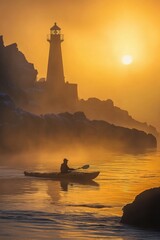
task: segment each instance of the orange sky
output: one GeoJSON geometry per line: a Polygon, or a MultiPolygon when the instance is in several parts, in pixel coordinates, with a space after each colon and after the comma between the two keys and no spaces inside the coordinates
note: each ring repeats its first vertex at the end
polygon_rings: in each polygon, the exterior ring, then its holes
{"type": "Polygon", "coordinates": [[[4,35],[5,45],[16,42],[19,48],[25,55],[29,61],[34,63],[35,67],[39,73],[39,77],[45,77],[46,72],[49,46],[46,37],[50,28],[56,21],[61,28],[65,40],[62,44],[65,76],[66,80],[70,82],[78,83],[79,98],[97,97],[101,99],[112,99],[116,105],[124,109],[128,110],[131,115],[138,120],[145,121],[160,127],[159,121],[160,111],[160,89],[160,25],[160,1],[158,0],[91,0],[24,0],[0,0],[0,34],[4,35]],[[123,65],[120,58],[125,54],[131,54],[134,60],[132,65],[123,65]]]}

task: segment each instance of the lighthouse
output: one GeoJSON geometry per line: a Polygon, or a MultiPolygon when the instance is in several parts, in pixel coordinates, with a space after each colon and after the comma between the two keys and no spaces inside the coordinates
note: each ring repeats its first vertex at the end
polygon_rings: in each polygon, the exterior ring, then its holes
{"type": "Polygon", "coordinates": [[[50,100],[51,105],[56,105],[58,110],[67,110],[74,109],[76,104],[78,100],[77,84],[66,82],[65,83],[63,64],[62,55],[61,44],[64,40],[64,38],[62,34],[61,33],[61,28],[55,23],[53,27],[50,28],[50,34],[47,40],[48,40],[49,44],[50,44],[49,49],[48,67],[47,71],[46,84],[47,96],[50,100]]]}
{"type": "Polygon", "coordinates": [[[61,33],[61,28],[57,26],[56,22],[53,27],[50,28],[50,34],[47,40],[48,40],[49,44],[50,44],[49,51],[48,67],[47,72],[47,84],[50,90],[54,92],[55,94],[58,91],[60,95],[60,93],[63,89],[65,84],[64,78],[64,74],[62,56],[61,44],[63,41],[63,36],[61,33]]]}

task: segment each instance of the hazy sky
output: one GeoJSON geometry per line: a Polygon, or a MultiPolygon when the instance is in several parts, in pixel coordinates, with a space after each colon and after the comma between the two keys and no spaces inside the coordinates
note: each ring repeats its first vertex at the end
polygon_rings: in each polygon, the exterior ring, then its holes
{"type": "Polygon", "coordinates": [[[127,110],[136,119],[160,126],[159,122],[160,112],[160,17],[160,0],[54,0],[0,0],[0,34],[4,35],[5,45],[16,42],[20,50],[24,53],[28,60],[34,64],[39,73],[39,77],[45,77],[47,65],[49,45],[46,38],[50,28],[56,22],[61,28],[64,35],[64,41],[62,45],[65,77],[68,82],[78,83],[78,87],[79,97],[86,99],[90,97],[97,97],[101,99],[112,99],[117,106],[127,110]],[[129,65],[122,64],[121,57],[126,54],[133,56],[133,63],[129,65]]]}

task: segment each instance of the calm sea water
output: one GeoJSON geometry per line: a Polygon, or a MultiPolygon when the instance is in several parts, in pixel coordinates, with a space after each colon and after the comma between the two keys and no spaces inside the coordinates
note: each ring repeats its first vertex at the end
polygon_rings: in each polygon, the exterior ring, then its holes
{"type": "Polygon", "coordinates": [[[55,155],[40,154],[39,156],[32,154],[0,156],[0,224],[1,228],[0,235],[0,239],[4,240],[47,239],[72,239],[76,240],[81,239],[87,240],[92,239],[111,239],[118,240],[122,239],[127,240],[160,239],[160,233],[156,232],[140,230],[133,227],[126,226],[120,223],[120,219],[122,214],[122,207],[126,204],[133,201],[136,195],[146,189],[159,186],[160,184],[160,152],[132,155],[123,154],[99,153],[95,154],[91,157],[91,152],[76,153],[77,157],[68,153],[70,166],[76,167],[86,164],[90,164],[90,169],[86,171],[92,171],[99,170],[101,173],[92,184],[67,183],[67,184],[57,181],[30,178],[23,175],[24,170],[53,171],[58,169],[63,153],[55,155]]]}

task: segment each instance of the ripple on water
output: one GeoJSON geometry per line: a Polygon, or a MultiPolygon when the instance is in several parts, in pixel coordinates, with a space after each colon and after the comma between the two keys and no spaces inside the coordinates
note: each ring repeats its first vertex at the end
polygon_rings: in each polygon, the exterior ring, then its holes
{"type": "Polygon", "coordinates": [[[74,239],[83,239],[87,240],[92,239],[130,239],[134,240],[141,239],[141,240],[148,239],[160,239],[160,233],[140,230],[134,228],[123,226],[125,225],[120,224],[120,217],[112,216],[109,217],[96,215],[91,213],[80,213],[66,214],[68,213],[61,214],[37,211],[10,211],[4,210],[0,211],[1,235],[4,240],[6,239],[19,240],[18,235],[25,234],[23,239],[74,239]],[[11,228],[6,236],[6,234],[7,227],[11,228]]]}

